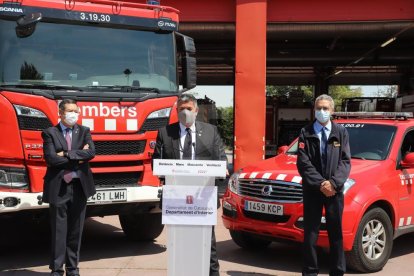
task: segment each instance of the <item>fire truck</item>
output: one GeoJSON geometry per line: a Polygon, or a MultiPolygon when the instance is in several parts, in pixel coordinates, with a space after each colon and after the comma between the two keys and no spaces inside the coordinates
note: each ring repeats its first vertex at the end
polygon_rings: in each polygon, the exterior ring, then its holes
{"type": "MultiPolygon", "coordinates": [[[[351,173],[344,186],[343,242],[349,268],[363,272],[372,272],[380,270],[385,266],[391,253],[394,239],[404,234],[414,233],[414,194],[412,193],[414,173],[414,120],[411,112],[337,112],[335,121],[345,127],[349,133],[352,162],[351,173]]],[[[304,224],[303,215],[302,180],[296,168],[298,144],[297,138],[277,156],[245,167],[230,177],[228,188],[223,198],[223,223],[229,231],[234,242],[241,247],[249,249],[265,247],[275,240],[303,242],[303,230],[304,224]]],[[[329,244],[325,221],[323,216],[317,246],[328,248],[329,244]]]]}
{"type": "Polygon", "coordinates": [[[0,0],[0,123],[1,127],[0,144],[0,216],[16,216],[23,213],[39,217],[47,210],[48,205],[42,202],[43,178],[46,171],[46,165],[43,157],[41,131],[58,123],[58,104],[63,98],[77,99],[80,110],[79,123],[90,128],[96,149],[96,157],[90,162],[97,191],[96,195],[88,199],[87,216],[118,215],[125,234],[133,240],[153,240],[163,231],[159,206],[159,180],[151,174],[151,157],[159,128],[177,120],[175,108],[178,93],[195,87],[196,65],[194,56],[195,50],[193,39],[178,33],[178,11],[174,8],[161,6],[154,0],[148,4],[103,0],[0,0]]]}

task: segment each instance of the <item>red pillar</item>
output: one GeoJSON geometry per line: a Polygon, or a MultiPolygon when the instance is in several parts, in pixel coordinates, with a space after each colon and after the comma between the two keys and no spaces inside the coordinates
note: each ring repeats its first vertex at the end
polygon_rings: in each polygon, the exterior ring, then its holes
{"type": "Polygon", "coordinates": [[[265,116],[266,104],[265,88],[266,84],[266,34],[267,12],[267,0],[236,0],[236,60],[235,64],[236,68],[235,73],[235,132],[234,169],[236,170],[246,165],[256,161],[264,159],[265,116]]]}

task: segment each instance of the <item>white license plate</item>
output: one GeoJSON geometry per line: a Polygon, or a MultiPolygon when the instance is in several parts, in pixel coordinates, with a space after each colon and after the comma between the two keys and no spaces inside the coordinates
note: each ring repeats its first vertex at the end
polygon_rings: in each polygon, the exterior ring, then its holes
{"type": "Polygon", "coordinates": [[[123,202],[127,201],[127,193],[126,189],[115,189],[111,190],[97,190],[95,195],[89,198],[88,199],[88,203],[102,203],[119,202],[123,202]]]}
{"type": "Polygon", "coordinates": [[[277,215],[283,215],[283,205],[272,204],[268,203],[252,201],[245,201],[244,208],[245,210],[255,212],[270,214],[277,215]]]}

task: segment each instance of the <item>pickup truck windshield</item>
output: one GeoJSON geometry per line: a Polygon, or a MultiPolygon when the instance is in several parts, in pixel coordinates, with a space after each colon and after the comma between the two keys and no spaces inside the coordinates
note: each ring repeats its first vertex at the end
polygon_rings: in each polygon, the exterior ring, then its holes
{"type": "Polygon", "coordinates": [[[178,93],[174,37],[172,33],[158,33],[146,31],[106,28],[90,25],[74,25],[39,22],[34,33],[30,36],[23,38],[17,37],[15,32],[16,22],[0,19],[0,85],[7,86],[30,87],[71,87],[84,91],[94,91],[99,90],[113,92],[123,92],[128,91],[127,87],[132,87],[134,91],[144,91],[149,87],[149,92],[160,93],[178,93]]]}
{"type": "MultiPolygon", "coordinates": [[[[388,155],[397,127],[385,125],[372,124],[350,123],[340,123],[348,130],[350,142],[351,157],[353,158],[367,160],[384,160],[388,155]]],[[[287,154],[297,154],[298,144],[297,141],[288,149],[287,154]]]]}

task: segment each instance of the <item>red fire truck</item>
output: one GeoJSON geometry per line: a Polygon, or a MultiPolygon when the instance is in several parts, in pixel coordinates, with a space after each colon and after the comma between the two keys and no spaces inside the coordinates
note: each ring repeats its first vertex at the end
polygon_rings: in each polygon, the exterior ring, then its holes
{"type": "MultiPolygon", "coordinates": [[[[336,113],[341,118],[335,121],[348,129],[352,159],[351,175],[345,184],[345,205],[343,217],[343,226],[344,248],[347,254],[348,267],[364,272],[378,271],[386,264],[391,253],[394,239],[401,235],[414,232],[414,194],[412,193],[414,173],[414,121],[411,113],[355,112],[336,113]]],[[[231,176],[227,190],[223,198],[223,220],[236,244],[244,248],[258,248],[267,246],[274,240],[303,241],[303,214],[301,178],[296,168],[298,143],[296,139],[284,152],[275,157],[248,166],[231,176]]],[[[318,242],[320,247],[328,247],[329,243],[323,216],[318,242]]]]}
{"type": "Polygon", "coordinates": [[[58,123],[58,104],[62,99],[69,98],[77,100],[80,108],[80,124],[90,127],[96,148],[96,156],[91,163],[97,194],[89,199],[88,216],[119,215],[122,228],[127,236],[136,240],[150,240],[156,238],[163,229],[158,202],[159,180],[152,175],[150,163],[158,128],[177,120],[175,105],[180,85],[186,90],[195,86],[195,47],[192,39],[177,32],[178,22],[178,11],[170,7],[148,4],[102,0],[0,0],[0,123],[1,127],[0,144],[0,215],[37,214],[45,213],[47,205],[42,202],[43,179],[46,169],[43,157],[41,131],[58,123]]]}

